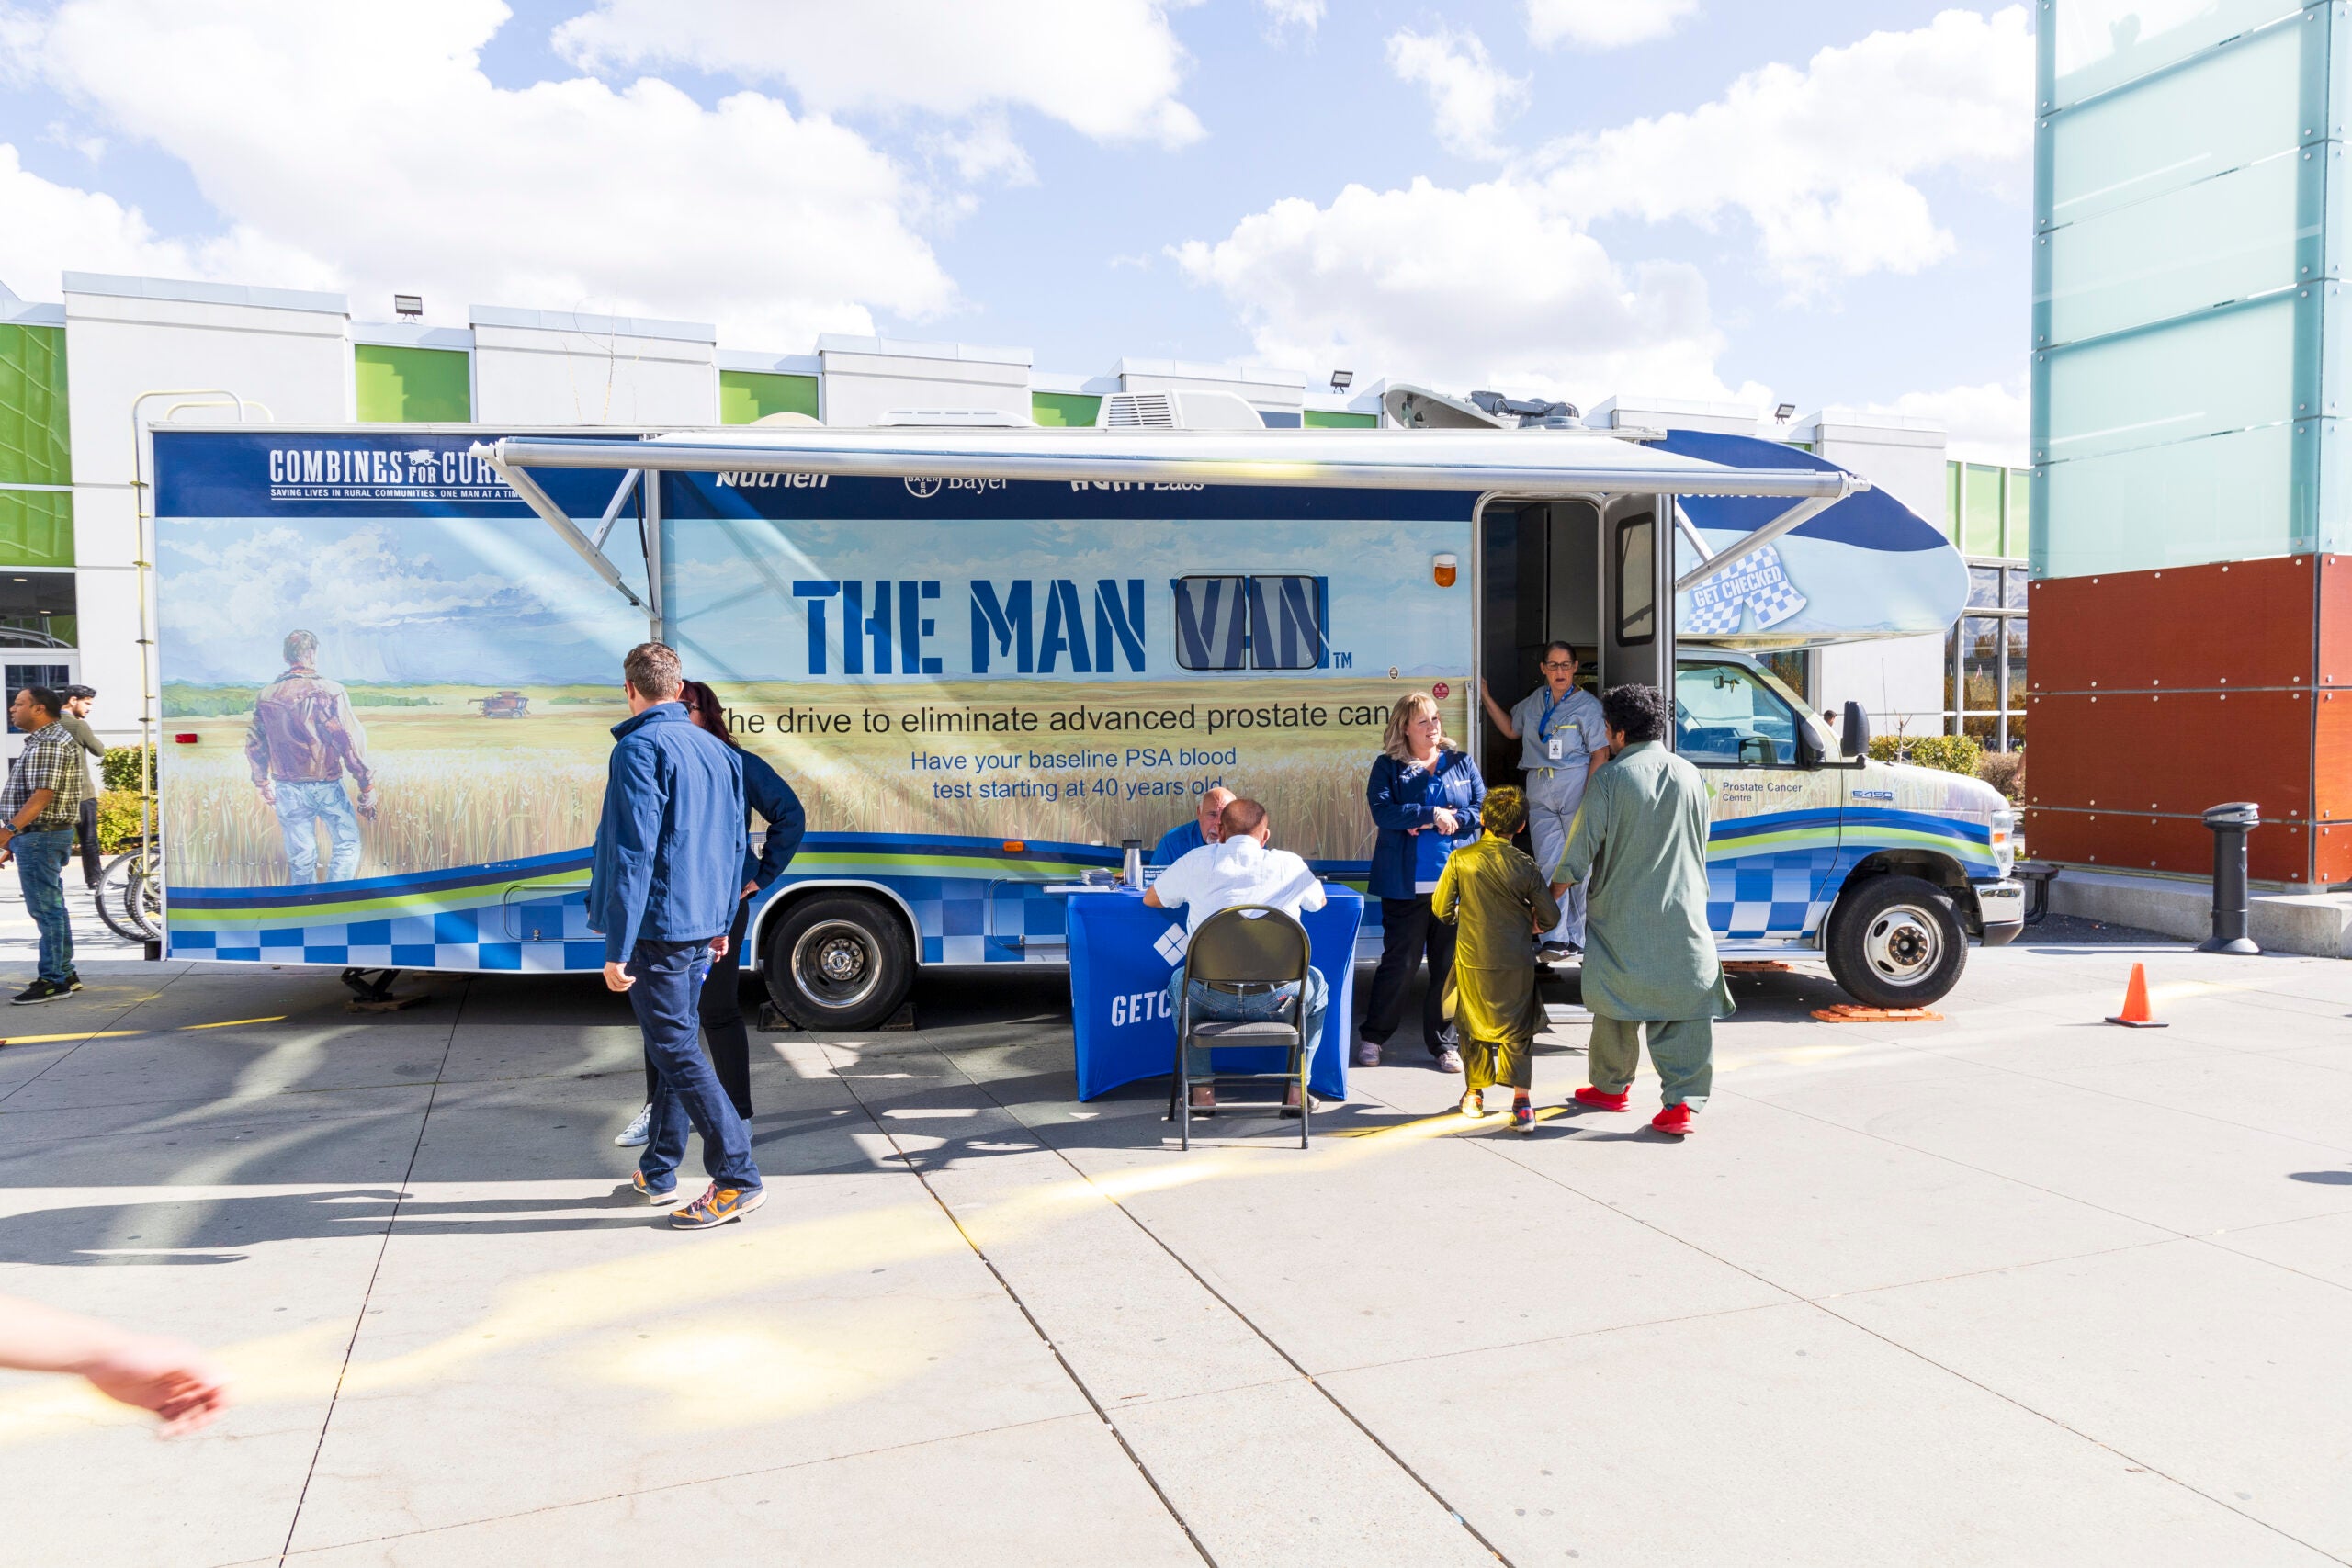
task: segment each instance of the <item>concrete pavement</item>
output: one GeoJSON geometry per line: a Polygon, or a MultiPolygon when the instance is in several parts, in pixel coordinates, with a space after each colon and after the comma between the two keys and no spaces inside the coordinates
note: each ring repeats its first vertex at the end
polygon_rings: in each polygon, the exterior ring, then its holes
{"type": "Polygon", "coordinates": [[[96,1564],[637,1562],[650,1555],[759,1563],[2316,1563],[2352,1559],[2352,966],[2308,958],[2203,958],[2170,946],[1979,951],[1942,1024],[1820,1024],[1808,1010],[1837,998],[1818,966],[1738,979],[1713,1102],[1688,1144],[1557,1106],[1581,1079],[1581,1026],[1555,1029],[1538,1062],[1539,1135],[1449,1114],[1459,1083],[1412,1061],[1360,1073],[1303,1154],[1289,1122],[1227,1112],[1189,1156],[1169,1146],[1154,1085],[1077,1105],[1061,986],[1046,976],[944,976],[918,993],[922,1032],[841,1040],[756,1035],[754,1128],[773,1201],[744,1225],[680,1236],[620,1190],[633,1160],[609,1138],[636,1106],[639,1049],[626,1007],[587,982],[426,978],[411,1011],[352,1016],[332,975],[92,961],[81,997],[0,1018],[0,1289],[216,1346],[235,1372],[241,1403],[210,1431],[166,1444],[66,1382],[0,1375],[9,1561],[96,1564]],[[2133,960],[2148,962],[2167,1031],[2106,1027],[2133,960]]]}

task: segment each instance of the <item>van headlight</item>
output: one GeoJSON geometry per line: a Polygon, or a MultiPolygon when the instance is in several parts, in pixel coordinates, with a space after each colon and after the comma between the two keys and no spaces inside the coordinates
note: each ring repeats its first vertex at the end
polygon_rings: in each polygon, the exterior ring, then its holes
{"type": "Polygon", "coordinates": [[[2016,815],[2012,809],[2005,807],[1994,809],[1989,818],[1990,843],[1997,874],[2006,878],[2010,873],[2014,861],[2014,833],[2016,815]]]}

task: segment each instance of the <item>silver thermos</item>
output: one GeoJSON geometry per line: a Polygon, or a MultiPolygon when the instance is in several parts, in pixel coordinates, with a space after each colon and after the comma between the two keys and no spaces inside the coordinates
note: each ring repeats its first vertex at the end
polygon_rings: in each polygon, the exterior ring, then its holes
{"type": "Polygon", "coordinates": [[[1129,887],[1140,890],[1143,886],[1142,841],[1136,839],[1127,839],[1122,841],[1124,852],[1122,880],[1129,887]]]}

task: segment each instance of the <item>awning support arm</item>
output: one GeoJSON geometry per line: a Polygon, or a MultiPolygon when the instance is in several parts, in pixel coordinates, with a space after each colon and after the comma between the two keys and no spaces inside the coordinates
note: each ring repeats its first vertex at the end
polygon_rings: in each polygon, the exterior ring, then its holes
{"type": "Polygon", "coordinates": [[[626,474],[603,514],[599,526],[591,542],[594,548],[601,551],[621,512],[641,478],[642,470],[629,469],[626,474]]]}
{"type": "Polygon", "coordinates": [[[576,551],[596,574],[628,600],[632,605],[651,614],[651,607],[629,584],[594,542],[560,509],[531,477],[519,467],[511,467],[503,461],[492,443],[476,442],[469,455],[486,462],[555,533],[576,551]]]}
{"type": "MultiPolygon", "coordinates": [[[[1770,522],[1726,547],[1678,578],[1674,584],[1675,592],[1686,592],[1720,568],[1719,563],[1728,563],[1787,534],[1844,499],[1843,495],[1812,497],[1800,501],[1770,522]]],[[[1853,479],[1847,492],[1869,488],[1867,481],[1853,479]]]]}

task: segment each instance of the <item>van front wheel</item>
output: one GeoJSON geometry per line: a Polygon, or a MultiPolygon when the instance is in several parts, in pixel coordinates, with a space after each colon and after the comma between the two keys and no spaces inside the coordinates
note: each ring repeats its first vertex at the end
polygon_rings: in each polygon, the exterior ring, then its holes
{"type": "Polygon", "coordinates": [[[1931,883],[1910,876],[1881,876],[1869,880],[1843,896],[1832,915],[1826,951],[1832,975],[1846,991],[1865,1005],[1882,1008],[1912,1008],[1930,1005],[1949,993],[1957,983],[1966,962],[1967,936],[1950,895],[1931,883]]]}
{"type": "Polygon", "coordinates": [[[854,894],[820,894],[786,909],[767,932],[763,978],[777,1007],[809,1030],[851,1032],[873,1028],[895,1015],[910,988],[914,968],[910,935],[898,912],[879,900],[854,894]]]}

